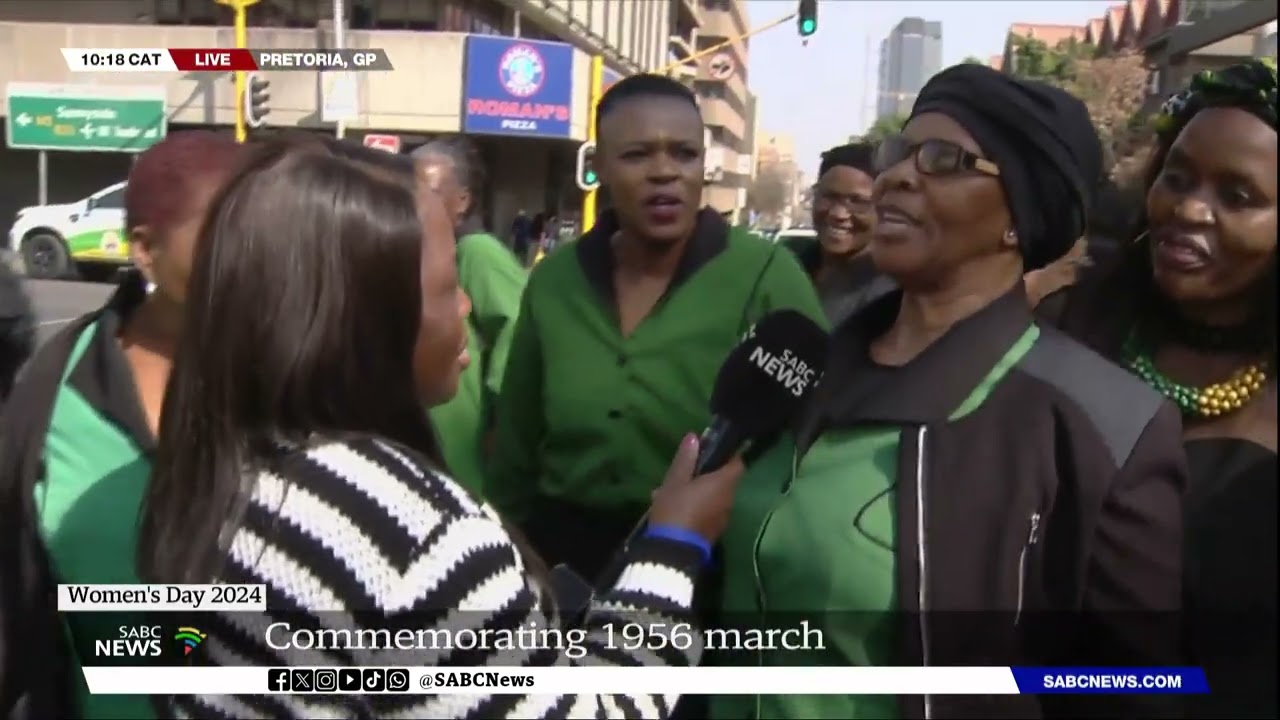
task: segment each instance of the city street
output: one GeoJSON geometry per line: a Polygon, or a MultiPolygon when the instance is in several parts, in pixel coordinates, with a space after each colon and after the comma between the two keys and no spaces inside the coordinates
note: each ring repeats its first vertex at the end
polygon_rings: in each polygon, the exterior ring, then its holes
{"type": "Polygon", "coordinates": [[[24,280],[24,287],[31,300],[36,317],[38,342],[42,344],[75,318],[102,305],[115,289],[115,284],[41,280],[24,280]]]}

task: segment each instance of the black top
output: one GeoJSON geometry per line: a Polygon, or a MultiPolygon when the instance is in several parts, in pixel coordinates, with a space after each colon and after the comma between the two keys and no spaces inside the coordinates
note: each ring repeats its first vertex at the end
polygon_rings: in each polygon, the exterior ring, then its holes
{"type": "Polygon", "coordinates": [[[1279,718],[1275,680],[1277,676],[1277,526],[1277,453],[1247,440],[1225,438],[1188,441],[1186,448],[1191,477],[1185,501],[1185,555],[1184,578],[1188,621],[1187,635],[1194,663],[1204,667],[1211,692],[1208,696],[1192,696],[1191,718],[1279,718]]]}
{"type": "Polygon", "coordinates": [[[819,283],[817,279],[822,260],[821,245],[817,238],[793,237],[782,241],[795,255],[812,280],[828,321],[834,327],[870,302],[891,292],[897,287],[890,279],[877,271],[869,253],[863,253],[833,271],[819,283]]]}

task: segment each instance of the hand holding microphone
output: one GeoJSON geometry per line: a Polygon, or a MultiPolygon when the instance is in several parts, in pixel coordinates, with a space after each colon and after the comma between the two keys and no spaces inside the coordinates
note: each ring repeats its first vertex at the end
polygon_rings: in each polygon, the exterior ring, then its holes
{"type": "Polygon", "coordinates": [[[654,504],[646,518],[650,525],[676,525],[694,531],[709,542],[716,542],[726,527],[736,485],[744,470],[741,460],[736,457],[747,443],[766,439],[792,422],[823,373],[828,335],[807,317],[793,310],[781,310],[765,316],[749,330],[742,342],[729,354],[718,373],[710,402],[713,420],[699,439],[684,438],[662,485],[654,493],[654,504]],[[686,468],[684,463],[690,451],[696,453],[696,462],[686,468]]]}
{"type": "Polygon", "coordinates": [[[695,477],[694,473],[699,457],[699,439],[690,433],[682,441],[661,485],[652,493],[652,503],[647,517],[650,524],[688,530],[711,543],[719,539],[727,524],[734,494],[745,468],[740,458],[733,458],[719,468],[695,477]]]}
{"type": "Polygon", "coordinates": [[[726,528],[738,482],[745,471],[738,454],[751,442],[766,442],[791,424],[820,380],[825,364],[828,334],[808,317],[794,310],[779,310],[762,317],[731,352],[718,372],[710,403],[713,419],[700,438],[686,437],[680,445],[660,487],[654,491],[650,511],[642,517],[602,575],[590,586],[572,568],[561,564],[551,570],[561,608],[579,610],[586,606],[593,589],[602,590],[614,585],[626,563],[626,546],[647,528],[670,528],[695,534],[708,547],[719,539],[726,528]]]}

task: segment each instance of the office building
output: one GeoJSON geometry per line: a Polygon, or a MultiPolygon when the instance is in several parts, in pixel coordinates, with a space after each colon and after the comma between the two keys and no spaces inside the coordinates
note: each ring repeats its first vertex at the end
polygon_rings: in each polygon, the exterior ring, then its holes
{"type": "Polygon", "coordinates": [[[748,43],[741,39],[750,29],[744,0],[701,0],[698,7],[701,22],[697,32],[696,47],[701,50],[731,40],[721,51],[699,61],[693,81],[702,109],[703,118],[708,128],[707,182],[703,202],[735,221],[744,206],[753,168],[751,98],[748,89],[748,43]]]}
{"type": "Polygon", "coordinates": [[[903,18],[880,44],[879,61],[879,77],[876,108],[876,119],[908,114],[919,91],[928,79],[941,69],[942,49],[942,27],[940,22],[914,18],[903,18]]]}
{"type": "MultiPolygon", "coordinates": [[[[694,48],[699,8],[695,0],[346,0],[346,47],[384,49],[396,70],[356,75],[354,96],[337,103],[334,80],[308,72],[262,73],[271,84],[268,123],[272,128],[307,128],[336,132],[334,108],[340,105],[347,137],[359,139],[368,134],[395,135],[405,152],[438,133],[465,132],[476,139],[490,172],[482,203],[488,225],[504,233],[518,209],[573,217],[583,197],[574,182],[576,149],[588,133],[592,55],[604,57],[607,82],[631,73],[660,69],[694,48]]],[[[233,126],[235,109],[234,85],[226,75],[154,73],[70,73],[59,49],[66,47],[235,47],[231,9],[208,0],[5,0],[0,8],[0,86],[13,82],[155,87],[165,95],[169,129],[233,126]]],[[[248,9],[248,46],[258,48],[333,48],[333,0],[262,0],[248,9]]],[[[120,180],[128,172],[131,149],[114,152],[48,152],[48,202],[73,201],[120,180]]],[[[17,206],[36,204],[37,151],[0,148],[0,216],[11,218],[17,206]]]]}

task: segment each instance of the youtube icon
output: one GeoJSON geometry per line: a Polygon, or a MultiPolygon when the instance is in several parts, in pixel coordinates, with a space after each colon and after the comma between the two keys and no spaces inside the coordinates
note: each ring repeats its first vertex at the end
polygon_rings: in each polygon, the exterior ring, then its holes
{"type": "Polygon", "coordinates": [[[352,692],[361,690],[362,686],[362,676],[360,670],[356,669],[343,668],[339,670],[338,679],[338,690],[344,692],[352,692]]]}

